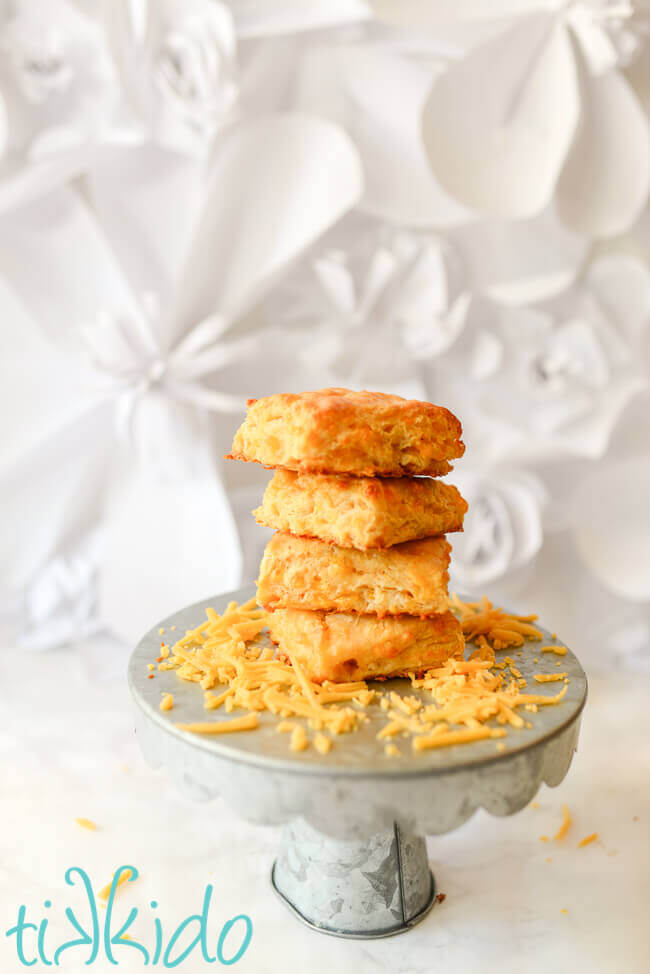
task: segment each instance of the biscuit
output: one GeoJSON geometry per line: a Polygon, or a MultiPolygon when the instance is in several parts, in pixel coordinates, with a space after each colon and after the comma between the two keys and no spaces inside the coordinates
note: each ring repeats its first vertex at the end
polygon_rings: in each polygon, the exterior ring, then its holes
{"type": "Polygon", "coordinates": [[[293,534],[313,537],[342,546],[361,549],[384,548],[407,541],[462,530],[467,504],[454,486],[431,478],[394,478],[388,479],[299,473],[278,469],[267,486],[261,507],[252,512],[259,524],[279,530],[289,531],[293,534]]]}
{"type": "Polygon", "coordinates": [[[449,410],[432,404],[379,393],[332,388],[297,394],[280,394],[249,401],[246,419],[236,433],[229,458],[257,462],[268,467],[281,467],[301,472],[322,473],[344,473],[360,476],[400,477],[406,475],[440,476],[451,469],[448,461],[462,456],[464,449],[461,424],[449,410]]]}
{"type": "Polygon", "coordinates": [[[451,612],[422,619],[407,615],[379,617],[372,615],[361,615],[333,612],[314,612],[290,609],[279,609],[270,614],[269,627],[272,640],[279,644],[279,654],[293,657],[304,669],[308,677],[315,682],[343,682],[420,673],[445,662],[449,657],[461,657],[464,649],[464,640],[460,624],[451,612]]]}
{"type": "Polygon", "coordinates": [[[360,551],[329,544],[316,539],[296,537],[285,532],[278,532],[269,540],[261,563],[257,594],[258,602],[267,609],[286,608],[395,615],[403,613],[422,616],[446,612],[449,608],[447,591],[450,554],[451,547],[443,537],[406,542],[387,550],[360,551]]]}

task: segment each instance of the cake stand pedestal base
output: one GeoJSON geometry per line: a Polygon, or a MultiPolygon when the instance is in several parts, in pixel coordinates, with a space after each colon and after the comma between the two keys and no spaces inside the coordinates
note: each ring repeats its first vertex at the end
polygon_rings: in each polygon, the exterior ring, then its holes
{"type": "Polygon", "coordinates": [[[435,884],[428,863],[424,836],[404,831],[396,822],[392,831],[378,833],[360,841],[342,841],[322,834],[300,818],[285,827],[280,853],[272,869],[272,884],[278,896],[297,918],[318,931],[352,939],[372,939],[390,936],[407,931],[427,914],[435,902],[435,884]]]}
{"type": "MultiPolygon", "coordinates": [[[[149,667],[160,653],[160,630],[184,632],[195,627],[207,603],[198,603],[161,620],[140,642],[129,663],[129,682],[135,705],[135,727],[145,759],[155,768],[164,768],[182,792],[199,801],[222,797],[229,807],[252,823],[285,826],[283,842],[271,876],[274,891],[297,918],[318,932],[355,939],[384,937],[407,931],[426,915],[436,901],[434,881],[427,861],[424,835],[443,835],[463,824],[479,807],[497,816],[513,814],[529,803],[543,783],[555,788],[567,774],[578,740],[580,718],[587,694],[587,680],[579,662],[570,650],[564,650],[560,664],[567,680],[565,695],[557,706],[541,706],[526,727],[497,742],[489,738],[454,747],[415,751],[404,740],[398,757],[388,760],[380,733],[387,717],[376,702],[366,708],[366,719],[355,733],[335,738],[333,752],[322,754],[313,747],[297,752],[288,751],[286,735],[277,733],[277,717],[261,712],[258,727],[253,733],[201,735],[176,726],[205,722],[204,697],[194,682],[180,680],[173,670],[156,671],[154,680],[149,667]],[[173,693],[173,711],[160,711],[161,695],[173,693]]],[[[539,643],[525,643],[516,665],[536,694],[557,695],[558,682],[537,685],[539,643]]],[[[430,694],[401,680],[383,682],[382,691],[407,692],[429,706],[430,694]]],[[[220,613],[232,599],[245,603],[255,592],[249,588],[209,600],[220,613]]],[[[541,626],[544,643],[552,645],[558,640],[541,626]]],[[[261,645],[272,645],[267,635],[260,636],[261,645]]]]}

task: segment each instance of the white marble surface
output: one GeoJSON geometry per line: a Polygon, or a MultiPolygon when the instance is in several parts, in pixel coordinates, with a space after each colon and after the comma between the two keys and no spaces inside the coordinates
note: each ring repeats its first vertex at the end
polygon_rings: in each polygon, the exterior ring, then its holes
{"type": "MultiPolygon", "coordinates": [[[[23,971],[5,934],[22,902],[41,919],[44,899],[53,901],[47,945],[67,940],[63,908],[80,902],[62,881],[66,867],[84,866],[98,890],[119,864],[136,864],[142,875],[119,894],[119,910],[141,909],[132,931],[144,943],[152,944],[150,898],[156,898],[167,935],[182,918],[200,909],[206,883],[215,885],[210,931],[237,913],[248,913],[254,924],[253,940],[244,958],[231,969],[260,974],[301,971],[405,974],[443,971],[447,974],[561,971],[645,974],[650,968],[650,677],[637,675],[593,676],[579,750],[566,781],[557,789],[541,791],[538,809],[530,807],[506,820],[480,813],[454,833],[430,841],[429,851],[439,888],[448,898],[407,935],[374,942],[349,942],[318,935],[296,923],[270,892],[268,877],[277,841],[275,830],[251,827],[233,817],[221,803],[194,804],[173,792],[162,773],[152,772],[142,762],[131,729],[129,697],[124,678],[126,653],[100,641],[39,656],[0,650],[0,689],[3,719],[0,725],[0,972],[23,971]],[[539,835],[553,835],[561,820],[561,802],[568,802],[575,821],[566,841],[542,843],[539,835]],[[98,832],[83,831],[74,822],[81,815],[97,821],[98,832]],[[579,850],[577,840],[597,829],[601,841],[579,850]]],[[[133,949],[116,948],[117,969],[100,955],[93,967],[83,966],[87,953],[71,952],[60,959],[62,971],[142,971],[142,959],[133,949]]],[[[205,964],[195,953],[177,969],[195,974],[221,966],[205,964]]]]}

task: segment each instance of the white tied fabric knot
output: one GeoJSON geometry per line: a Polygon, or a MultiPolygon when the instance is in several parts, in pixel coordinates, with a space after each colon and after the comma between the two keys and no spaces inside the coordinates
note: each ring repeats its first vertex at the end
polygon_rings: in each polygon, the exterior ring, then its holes
{"type": "MultiPolygon", "coordinates": [[[[91,525],[101,528],[101,553],[97,575],[98,618],[131,644],[172,605],[188,604],[237,587],[241,578],[241,546],[217,460],[232,436],[233,419],[221,422],[215,413],[242,413],[246,394],[281,383],[308,383],[289,346],[261,335],[254,317],[281,276],[358,201],[363,185],[359,156],[348,138],[331,123],[288,112],[249,120],[225,132],[193,199],[188,199],[186,174],[203,168],[175,154],[136,150],[133,163],[99,166],[81,193],[72,188],[58,190],[29,209],[0,220],[0,250],[7,287],[0,281],[1,326],[7,333],[3,394],[8,404],[18,395],[34,407],[14,445],[21,471],[0,478],[0,499],[8,521],[21,525],[21,559],[17,559],[13,539],[0,533],[0,596],[11,606],[46,564],[91,525]],[[278,371],[288,366],[297,369],[293,381],[278,371]],[[116,440],[116,423],[127,444],[116,440]]],[[[0,411],[1,440],[15,424],[9,408],[0,411]]],[[[170,10],[167,2],[147,7],[153,19],[170,10]]],[[[118,17],[119,0],[106,5],[118,17]]],[[[175,5],[180,17],[190,2],[175,5]]],[[[219,6],[206,0],[205,10],[219,6]]]]}
{"type": "Polygon", "coordinates": [[[129,438],[132,420],[137,403],[150,392],[155,391],[173,400],[201,409],[224,413],[239,413],[245,406],[242,398],[219,392],[203,384],[199,379],[242,360],[254,352],[255,342],[249,338],[226,342],[221,339],[228,323],[218,314],[212,315],[197,324],[170,349],[166,349],[161,338],[161,329],[154,326],[159,314],[159,305],[154,295],[142,295],[143,313],[127,319],[107,312],[101,312],[93,323],[82,328],[82,334],[99,380],[102,395],[116,399],[116,428],[121,438],[129,438]]]}

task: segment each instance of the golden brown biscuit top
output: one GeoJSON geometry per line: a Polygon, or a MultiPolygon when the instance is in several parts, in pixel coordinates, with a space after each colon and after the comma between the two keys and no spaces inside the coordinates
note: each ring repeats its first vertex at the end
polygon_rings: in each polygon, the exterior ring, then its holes
{"type": "MultiPolygon", "coordinates": [[[[459,439],[462,434],[461,423],[450,410],[426,401],[411,400],[395,395],[364,390],[356,391],[340,387],[333,387],[300,393],[280,393],[258,399],[247,399],[249,410],[258,404],[265,409],[276,407],[280,413],[288,406],[293,411],[325,422],[328,416],[336,423],[344,422],[346,417],[355,416],[359,411],[370,412],[381,421],[388,421],[392,418],[404,419],[410,417],[413,421],[438,418],[443,419],[450,428],[450,439],[459,439]]],[[[457,452],[452,458],[463,455],[457,452]]]]}
{"type": "Polygon", "coordinates": [[[444,475],[450,468],[448,461],[463,456],[462,428],[458,419],[446,408],[429,403],[376,392],[329,388],[295,394],[278,394],[250,401],[247,417],[235,436],[230,458],[258,462],[271,467],[283,467],[304,472],[347,473],[360,476],[444,475]]]}

